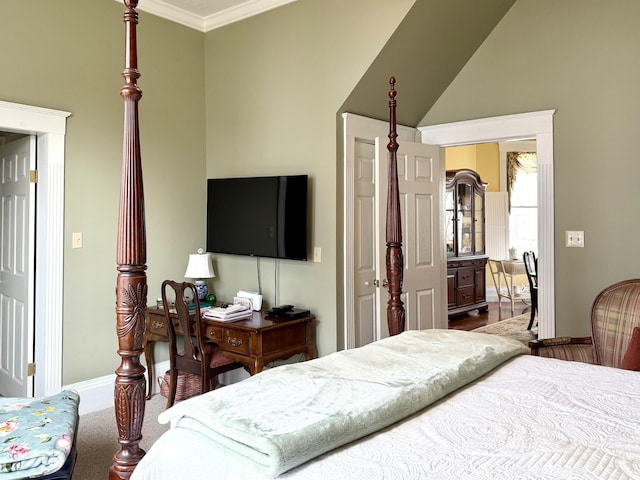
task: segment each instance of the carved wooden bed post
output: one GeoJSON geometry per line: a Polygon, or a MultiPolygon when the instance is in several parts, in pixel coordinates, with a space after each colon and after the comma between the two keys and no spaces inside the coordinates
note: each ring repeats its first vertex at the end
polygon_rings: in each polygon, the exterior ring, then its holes
{"type": "Polygon", "coordinates": [[[390,132],[388,136],[390,140],[387,146],[389,154],[388,177],[387,215],[386,230],[386,265],[390,296],[387,307],[387,321],[390,335],[397,335],[405,330],[405,312],[401,298],[403,275],[403,263],[401,217],[397,170],[397,151],[399,146],[396,140],[397,136],[396,127],[396,103],[395,78],[391,76],[390,81],[389,101],[390,117],[390,132]]]}
{"type": "Polygon", "coordinates": [[[135,82],[140,75],[137,68],[136,26],[138,22],[137,0],[124,0],[125,7],[124,20],[126,33],[125,68],[122,74],[126,82],[120,92],[124,102],[124,129],[122,173],[118,222],[117,245],[116,325],[121,363],[116,372],[114,395],[115,414],[119,436],[120,450],[114,455],[113,464],[109,471],[109,480],[128,479],[145,452],[139,448],[145,404],[146,381],[144,376],[145,368],[140,362],[140,356],[143,352],[142,342],[144,333],[147,297],[146,262],[146,243],[144,201],[138,123],[138,102],[143,94],[135,82]]]}

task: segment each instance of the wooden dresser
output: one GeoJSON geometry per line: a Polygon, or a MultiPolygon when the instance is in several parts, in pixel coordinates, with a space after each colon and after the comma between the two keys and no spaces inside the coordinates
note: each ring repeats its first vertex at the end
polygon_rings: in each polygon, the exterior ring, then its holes
{"type": "Polygon", "coordinates": [[[486,184],[482,182],[478,174],[468,169],[446,171],[445,218],[445,244],[447,259],[448,317],[452,317],[474,310],[487,311],[488,307],[486,296],[486,265],[489,257],[485,253],[485,192],[486,184]]]}

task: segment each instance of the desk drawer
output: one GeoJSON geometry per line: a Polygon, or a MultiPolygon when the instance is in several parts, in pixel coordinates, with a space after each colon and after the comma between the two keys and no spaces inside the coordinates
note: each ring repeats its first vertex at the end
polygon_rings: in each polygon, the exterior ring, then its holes
{"type": "Polygon", "coordinates": [[[223,338],[223,330],[221,327],[211,326],[206,326],[206,330],[205,334],[206,338],[215,342],[218,343],[222,342],[223,338]]]}
{"type": "Polygon", "coordinates": [[[250,335],[247,333],[240,332],[228,329],[224,329],[224,345],[223,349],[232,352],[248,355],[250,352],[250,335]]]}

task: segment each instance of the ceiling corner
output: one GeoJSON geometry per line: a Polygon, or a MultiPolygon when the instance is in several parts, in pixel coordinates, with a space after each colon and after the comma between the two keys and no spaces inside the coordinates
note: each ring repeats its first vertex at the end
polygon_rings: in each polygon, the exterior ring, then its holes
{"type": "MultiPolygon", "coordinates": [[[[206,32],[259,14],[296,1],[295,0],[161,0],[139,0],[138,9],[202,32],[206,32]]],[[[121,4],[123,0],[114,0],[121,4]]]]}

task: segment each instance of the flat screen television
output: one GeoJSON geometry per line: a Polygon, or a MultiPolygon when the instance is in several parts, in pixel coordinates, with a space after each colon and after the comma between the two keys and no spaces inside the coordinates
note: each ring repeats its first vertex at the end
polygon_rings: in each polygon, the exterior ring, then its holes
{"type": "Polygon", "coordinates": [[[307,205],[308,175],[296,175],[294,176],[280,176],[208,179],[207,198],[207,252],[299,260],[307,260],[307,205]]]}

